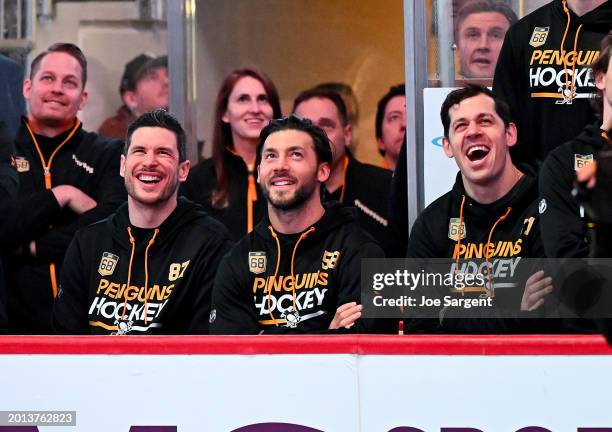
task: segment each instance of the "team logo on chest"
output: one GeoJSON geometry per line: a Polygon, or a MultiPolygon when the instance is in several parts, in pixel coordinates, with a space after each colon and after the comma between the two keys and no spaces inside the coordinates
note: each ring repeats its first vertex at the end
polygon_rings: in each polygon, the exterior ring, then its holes
{"type": "Polygon", "coordinates": [[[330,252],[325,250],[322,259],[322,269],[326,270],[330,270],[335,268],[339,259],[340,255],[339,251],[330,252]]]}
{"type": "Polygon", "coordinates": [[[264,273],[266,271],[267,261],[266,253],[262,251],[257,251],[253,252],[249,252],[248,262],[249,266],[249,270],[251,273],[258,274],[264,273]]]}
{"type": "Polygon", "coordinates": [[[574,157],[574,169],[577,170],[584,167],[589,165],[593,162],[594,158],[593,154],[585,155],[575,154],[574,157]]]}
{"type": "Polygon", "coordinates": [[[466,237],[466,231],[465,222],[463,221],[459,224],[460,218],[450,218],[449,223],[448,238],[456,242],[459,240],[459,234],[461,234],[460,238],[463,239],[466,237]]]}
{"type": "Polygon", "coordinates": [[[111,275],[114,271],[116,267],[117,263],[119,259],[119,256],[113,254],[108,252],[104,252],[99,265],[98,272],[101,276],[107,276],[111,275]]]}
{"type": "Polygon", "coordinates": [[[29,162],[26,158],[21,156],[17,156],[16,158],[15,156],[15,165],[18,172],[27,172],[30,170],[30,166],[29,162]]]}
{"type": "Polygon", "coordinates": [[[549,27],[535,27],[530,40],[529,45],[535,48],[542,46],[546,41],[549,31],[549,27]]]}

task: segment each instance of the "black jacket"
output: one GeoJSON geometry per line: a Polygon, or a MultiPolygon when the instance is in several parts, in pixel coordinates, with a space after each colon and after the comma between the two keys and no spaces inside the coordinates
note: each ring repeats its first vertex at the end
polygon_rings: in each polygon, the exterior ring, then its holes
{"type": "Polygon", "coordinates": [[[170,334],[207,333],[212,285],[221,258],[231,247],[223,226],[203,212],[199,206],[183,198],[179,198],[177,207],[158,229],[148,231],[146,237],[138,239],[129,221],[128,207],[126,203],[109,219],[80,230],[68,250],[61,278],[61,290],[54,307],[54,325],[57,333],[76,334],[170,334]],[[133,247],[130,236],[136,238],[133,247]],[[122,319],[125,304],[125,315],[122,319]]]}
{"type": "MultiPolygon", "coordinates": [[[[237,241],[247,234],[247,219],[248,169],[242,158],[227,150],[224,154],[224,163],[230,178],[229,202],[227,207],[219,209],[212,206],[212,195],[217,185],[217,180],[213,160],[208,158],[191,169],[187,181],[181,185],[180,194],[201,205],[208,213],[226,226],[233,241],[237,241]]],[[[256,225],[266,213],[267,204],[257,183],[255,187],[257,199],[253,204],[253,224],[256,225]]]]}
{"type": "Polygon", "coordinates": [[[325,199],[331,201],[335,200],[346,206],[351,206],[357,208],[357,223],[368,233],[375,238],[386,251],[390,243],[390,236],[388,228],[388,207],[392,173],[391,171],[372,165],[363,163],[354,158],[347,149],[348,164],[345,175],[344,192],[342,187],[333,193],[325,193],[325,199]]]}
{"type": "Polygon", "coordinates": [[[608,142],[604,139],[598,122],[585,127],[581,134],[554,150],[546,159],[541,169],[539,188],[542,201],[541,207],[543,211],[541,215],[542,223],[542,238],[545,250],[547,256],[553,258],[568,258],[585,257],[589,255],[589,245],[587,237],[587,222],[586,217],[582,215],[579,204],[571,194],[576,176],[576,169],[596,159],[598,154],[601,150],[609,147],[608,142]]]}
{"type": "MultiPolygon", "coordinates": [[[[483,259],[489,235],[493,231],[490,248],[493,252],[489,259],[495,264],[496,260],[517,263],[517,257],[533,258],[544,257],[544,251],[541,243],[537,196],[537,180],[531,171],[524,167],[526,173],[505,196],[490,204],[480,204],[469,197],[465,191],[460,172],[451,191],[436,200],[420,213],[411,231],[407,253],[407,258],[459,258],[460,265],[474,259],[483,259]],[[463,214],[464,236],[458,246],[458,230],[461,206],[464,196],[463,214]],[[501,217],[507,213],[503,221],[501,217]]],[[[444,319],[438,329],[438,320],[424,320],[406,325],[409,331],[432,331],[482,333],[544,331],[549,323],[536,322],[505,318],[481,319],[463,319],[444,319]]],[[[519,311],[524,285],[508,279],[514,286],[495,292],[496,296],[503,295],[512,301],[519,311]]],[[[555,326],[558,322],[550,324],[555,326]]]]}
{"type": "MultiPolygon", "coordinates": [[[[0,198],[0,226],[4,225],[5,219],[11,212],[15,205],[18,191],[18,177],[14,160],[14,150],[12,141],[9,130],[4,122],[0,120],[0,198]]],[[[7,296],[3,269],[0,261],[0,333],[6,332],[8,325],[8,321],[6,313],[7,296]]]]}
{"type": "Polygon", "coordinates": [[[541,163],[550,151],[580,133],[584,126],[595,120],[587,98],[595,89],[589,66],[597,57],[602,39],[612,28],[612,1],[608,1],[592,11],[580,17],[569,11],[570,20],[564,11],[562,0],[554,0],[526,16],[511,27],[506,34],[496,67],[493,88],[494,92],[508,103],[517,126],[519,142],[512,151],[514,162],[525,162],[534,165],[541,163]],[[560,55],[561,50],[571,54],[579,25],[581,27],[577,37],[578,58],[575,67],[576,77],[574,81],[571,74],[573,57],[569,56],[568,77],[569,88],[566,85],[565,67],[560,55]],[[570,104],[563,100],[562,92],[572,87],[573,81],[575,94],[570,104]],[[563,47],[561,42],[568,24],[568,32],[563,47]]]}
{"type": "Polygon", "coordinates": [[[222,334],[257,334],[263,331],[267,333],[304,333],[325,332],[340,305],[353,301],[360,302],[360,289],[361,259],[382,257],[383,253],[379,246],[355,224],[353,209],[335,207],[328,208],[320,220],[301,234],[285,235],[273,232],[267,218],[260,223],[254,231],[240,241],[222,261],[214,286],[211,333],[222,334]],[[296,290],[292,290],[294,277],[297,282],[296,290]],[[294,298],[298,316],[294,315],[294,298]]]}
{"type": "MultiPolygon", "coordinates": [[[[51,314],[54,290],[50,274],[50,264],[54,263],[58,279],[65,252],[77,229],[105,218],[114,211],[126,198],[124,183],[119,174],[119,163],[123,143],[85,131],[79,126],[74,134],[56,154],[51,163],[51,186],[73,185],[97,201],[96,207],[78,216],[68,208],[61,209],[52,191],[46,188],[41,158],[23,122],[16,138],[16,162],[20,185],[17,204],[2,227],[1,244],[6,272],[9,295],[8,311],[10,323],[14,331],[26,333],[47,333],[51,331],[51,314]],[[34,239],[36,246],[36,257],[30,256],[28,245],[34,239]]],[[[51,153],[69,135],[68,131],[54,138],[37,137],[46,160],[50,158],[51,153]]]]}

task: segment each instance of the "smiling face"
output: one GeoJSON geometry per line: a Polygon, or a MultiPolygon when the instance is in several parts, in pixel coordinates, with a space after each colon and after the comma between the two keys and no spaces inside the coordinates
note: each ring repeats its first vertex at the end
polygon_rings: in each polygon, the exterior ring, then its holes
{"type": "Polygon", "coordinates": [[[507,18],[503,14],[496,12],[481,12],[468,15],[459,25],[457,37],[457,43],[459,50],[462,74],[467,78],[488,78],[493,77],[497,61],[503,42],[505,34],[510,25],[507,18]]]}
{"type": "Polygon", "coordinates": [[[234,142],[238,140],[244,140],[256,142],[262,129],[266,126],[273,116],[273,109],[271,105],[267,94],[261,82],[253,77],[245,76],[237,81],[230,94],[226,110],[222,117],[222,121],[230,124],[232,135],[234,142]]]}
{"type": "Polygon", "coordinates": [[[87,94],[83,87],[81,66],[75,58],[65,52],[51,52],[43,57],[35,74],[31,79],[25,79],[23,87],[23,94],[28,103],[28,118],[31,123],[56,128],[68,128],[73,125],[78,111],[83,108],[87,100],[87,94]]]}
{"type": "Polygon", "coordinates": [[[177,146],[177,139],[175,133],[167,129],[159,127],[142,127],[135,130],[132,135],[130,144],[126,155],[121,156],[120,174],[124,177],[129,200],[142,205],[159,208],[176,205],[176,197],[179,183],[186,180],[189,169],[189,160],[179,162],[179,152],[177,146]]]}
{"type": "Polygon", "coordinates": [[[328,179],[330,170],[329,163],[318,163],[313,141],[309,134],[302,131],[289,129],[276,132],[269,135],[263,145],[261,162],[258,168],[258,181],[270,205],[274,208],[280,210],[294,210],[302,207],[310,201],[320,200],[319,192],[321,184],[328,179]]]}
{"type": "Polygon", "coordinates": [[[487,186],[494,185],[501,181],[516,181],[507,175],[514,169],[508,149],[516,143],[516,128],[511,122],[507,128],[496,111],[494,100],[485,94],[478,94],[452,106],[449,111],[450,120],[449,137],[443,139],[443,148],[448,157],[454,157],[463,177],[464,185],[468,190],[473,186],[487,186]]]}

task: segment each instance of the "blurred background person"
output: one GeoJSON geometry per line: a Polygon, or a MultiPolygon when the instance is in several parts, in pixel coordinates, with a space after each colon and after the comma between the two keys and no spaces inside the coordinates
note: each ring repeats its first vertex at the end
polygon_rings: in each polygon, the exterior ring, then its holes
{"type": "Polygon", "coordinates": [[[347,112],[347,122],[351,125],[352,131],[351,149],[354,150],[358,145],[358,133],[359,111],[359,107],[357,99],[352,87],[348,84],[341,82],[327,82],[318,84],[315,88],[319,89],[332,91],[338,93],[344,101],[347,112]]]}
{"type": "Polygon", "coordinates": [[[5,56],[0,54],[0,121],[4,121],[12,138],[19,127],[21,116],[25,114],[25,102],[22,92],[22,88],[24,73],[22,66],[5,56]]]}
{"type": "Polygon", "coordinates": [[[120,84],[119,90],[123,104],[117,111],[115,115],[105,120],[99,128],[98,133],[105,136],[125,140],[127,128],[135,119],[144,113],[160,108],[167,108],[169,104],[168,62],[167,55],[155,58],[146,54],[141,54],[126,64],[120,84]]]}
{"type": "Polygon", "coordinates": [[[378,102],[375,120],[375,133],[379,151],[383,157],[383,168],[393,171],[397,164],[406,129],[406,109],[405,84],[399,84],[391,87],[387,93],[378,102]]]}
{"type": "Polygon", "coordinates": [[[463,4],[457,13],[454,21],[455,29],[455,42],[458,52],[460,67],[460,72],[463,78],[492,78],[506,32],[512,24],[518,21],[516,14],[507,4],[492,0],[475,0],[463,4]]]}
{"type": "Polygon", "coordinates": [[[181,187],[181,194],[194,201],[199,203],[214,217],[221,221],[229,230],[231,239],[235,241],[250,232],[266,211],[266,206],[256,182],[255,164],[256,160],[256,149],[261,131],[271,119],[282,117],[278,92],[273,82],[264,72],[253,66],[233,70],[223,81],[217,97],[213,124],[212,157],[193,167],[186,182],[181,187]]]}

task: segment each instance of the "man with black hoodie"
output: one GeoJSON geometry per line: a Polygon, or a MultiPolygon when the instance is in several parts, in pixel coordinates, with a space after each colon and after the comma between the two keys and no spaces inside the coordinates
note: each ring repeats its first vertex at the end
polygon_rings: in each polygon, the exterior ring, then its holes
{"type": "MultiPolygon", "coordinates": [[[[454,258],[459,264],[478,259],[487,259],[495,265],[504,264],[515,267],[522,258],[544,257],[539,234],[539,220],[537,210],[537,180],[528,168],[517,168],[510,159],[509,149],[516,143],[517,131],[510,119],[508,107],[487,88],[479,85],[470,85],[451,92],[442,104],[441,117],[444,129],[443,150],[447,156],[455,159],[460,171],[453,189],[429,205],[418,217],[411,231],[407,253],[407,258],[454,258]]],[[[516,332],[535,331],[530,325],[519,320],[498,319],[488,320],[445,320],[443,308],[439,320],[419,321],[415,324],[428,327],[414,330],[454,332],[516,332]]],[[[516,310],[532,311],[543,305],[545,296],[552,291],[552,280],[541,271],[537,271],[528,279],[525,288],[518,284],[494,291],[495,295],[516,300],[516,310]]]]}
{"type": "Polygon", "coordinates": [[[160,109],[141,116],[129,126],[120,169],[128,194],[128,201],[109,218],[79,231],[67,252],[61,280],[61,289],[54,308],[54,324],[57,332],[71,334],[168,334],[207,333],[211,293],[215,273],[221,258],[230,249],[225,228],[207,215],[195,204],[183,198],[177,199],[178,184],[187,178],[190,162],[186,159],[185,134],[179,122],[164,110],[160,109]]]}
{"type": "Polygon", "coordinates": [[[612,0],[554,0],[520,20],[510,28],[506,34],[495,71],[493,91],[509,105],[519,133],[519,144],[512,150],[512,156],[516,163],[525,162],[535,166],[540,164],[551,150],[580,133],[584,126],[594,121],[594,115],[589,105],[589,97],[595,87],[589,66],[598,57],[600,42],[612,27],[612,0]]]}
{"type": "Polygon", "coordinates": [[[20,186],[16,205],[0,229],[0,241],[7,280],[9,321],[12,332],[46,334],[52,331],[51,320],[53,300],[57,293],[57,281],[65,252],[77,229],[107,217],[125,200],[125,190],[119,174],[120,141],[108,139],[83,130],[76,113],[86,105],[87,59],[77,46],[66,42],[53,45],[33,59],[29,77],[23,84],[23,93],[28,105],[27,118],[23,118],[15,140],[16,164],[20,186]]]}
{"type": "Polygon", "coordinates": [[[551,152],[542,166],[540,177],[540,209],[542,221],[542,237],[547,257],[554,258],[570,258],[585,257],[589,255],[590,245],[587,233],[590,221],[578,202],[577,198],[572,195],[577,171],[598,159],[600,153],[605,150],[610,150],[610,139],[609,132],[612,128],[612,72],[610,68],[610,59],[612,55],[612,32],[602,40],[600,57],[591,65],[597,90],[596,106],[599,115],[596,121],[586,126],[580,134],[551,152]]]}
{"type": "Polygon", "coordinates": [[[222,261],[215,283],[211,318],[211,332],[220,334],[301,333],[318,333],[331,330],[342,331],[346,329],[359,330],[360,324],[354,324],[361,315],[360,294],[361,258],[384,256],[380,247],[357,226],[352,209],[337,206],[325,207],[321,200],[321,188],[329,178],[332,156],[329,141],[324,131],[307,120],[293,115],[287,118],[273,121],[261,132],[258,153],[261,161],[258,167],[258,181],[268,202],[268,216],[250,233],[240,241],[222,261]]]}

